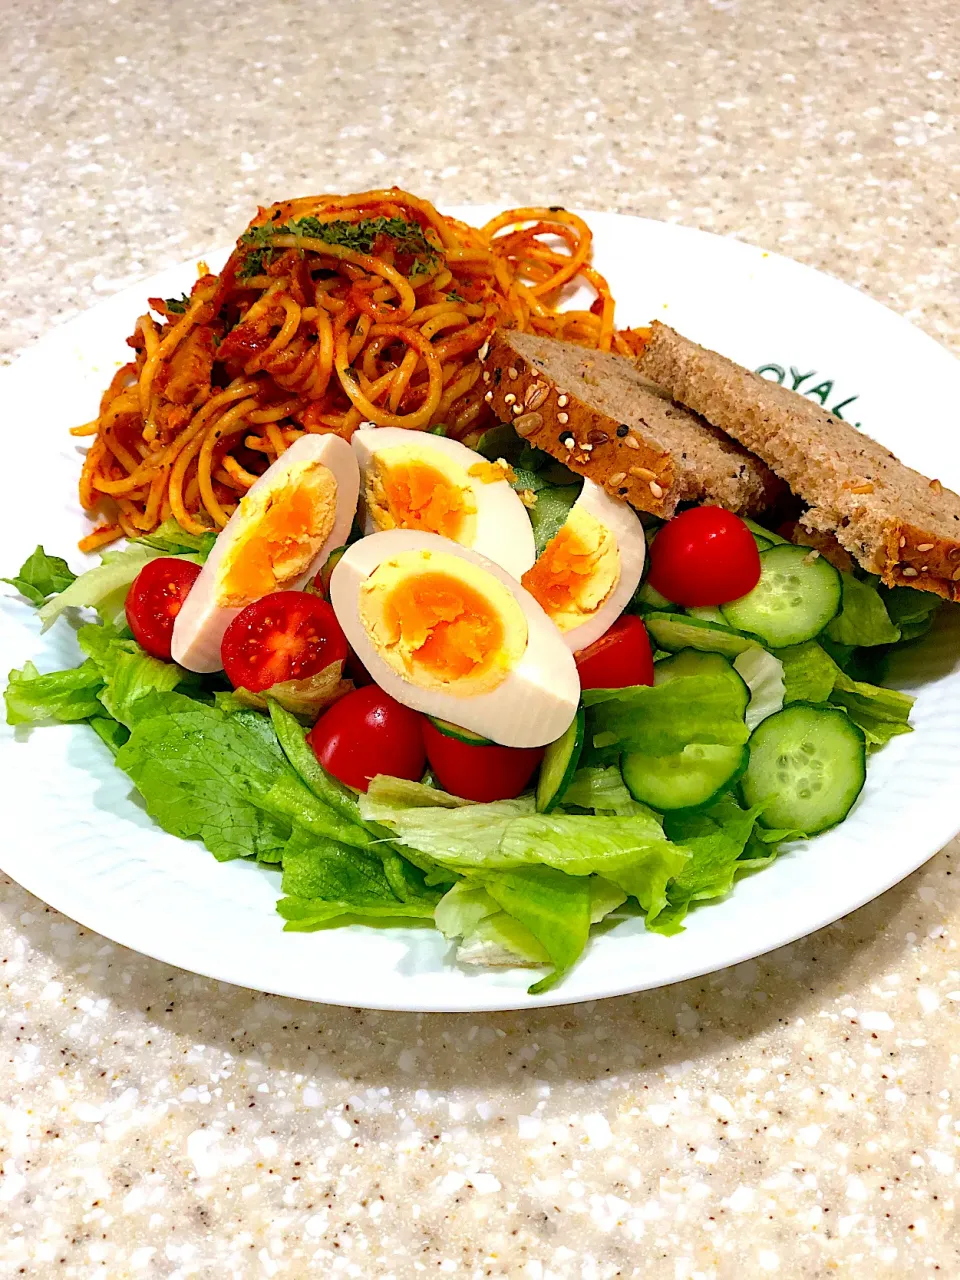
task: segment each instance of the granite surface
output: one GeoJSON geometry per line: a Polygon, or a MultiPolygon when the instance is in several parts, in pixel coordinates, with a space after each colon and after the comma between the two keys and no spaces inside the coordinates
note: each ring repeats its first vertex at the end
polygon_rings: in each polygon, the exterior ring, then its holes
{"type": "MultiPolygon", "coordinates": [[[[530,1279],[902,1276],[960,1275],[956,1206],[960,1136],[960,904],[955,843],[907,881],[839,924],[766,958],[655,993],[533,1014],[432,1017],[323,1008],[247,992],[170,969],[89,934],[6,881],[0,885],[0,1275],[90,1277],[510,1276],[530,1279]]],[[[340,3],[26,0],[2,7],[2,349],[7,353],[135,278],[233,237],[259,201],[288,193],[402,183],[439,201],[559,202],[638,213],[743,237],[831,272],[872,294],[960,352],[960,17],[954,0],[817,0],[795,7],[773,0],[553,3],[357,0],[340,3]]]]}

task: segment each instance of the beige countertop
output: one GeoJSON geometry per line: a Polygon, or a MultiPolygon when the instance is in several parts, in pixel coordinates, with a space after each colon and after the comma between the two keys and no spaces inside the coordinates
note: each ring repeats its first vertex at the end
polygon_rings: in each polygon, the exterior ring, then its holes
{"type": "MultiPolygon", "coordinates": [[[[0,1275],[89,1277],[511,1276],[538,1280],[656,1278],[960,1275],[956,1206],[960,1133],[960,888],[955,843],[900,886],[839,924],[760,960],[650,994],[528,1014],[425,1016],[359,1012],[258,995],[170,969],[84,931],[7,881],[0,884],[0,1275]]],[[[794,9],[773,0],[666,0],[662,5],[366,0],[325,4],[175,0],[149,8],[122,0],[28,0],[2,8],[2,349],[9,354],[56,323],[145,274],[233,238],[259,201],[310,190],[350,190],[399,182],[440,202],[565,203],[643,214],[742,237],[836,274],[902,313],[960,352],[960,21],[954,0],[920,0],[909,6],[865,0],[815,0],[794,9]]]]}

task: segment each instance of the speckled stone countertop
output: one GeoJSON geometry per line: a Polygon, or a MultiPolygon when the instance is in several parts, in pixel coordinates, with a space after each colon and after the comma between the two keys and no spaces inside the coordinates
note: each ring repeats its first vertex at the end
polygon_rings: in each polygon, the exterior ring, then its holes
{"type": "MultiPolygon", "coordinates": [[[[79,928],[8,882],[0,885],[0,1274],[49,1277],[498,1276],[530,1278],[905,1277],[960,1274],[956,1206],[960,1133],[960,888],[954,844],[903,884],[835,927],[756,962],[654,993],[528,1015],[412,1016],[325,1008],[233,989],[141,958],[79,928]]],[[[325,4],[175,0],[149,7],[123,0],[30,0],[2,7],[2,347],[7,353],[135,278],[233,237],[259,201],[287,194],[401,183],[441,201],[558,202],[638,213],[744,237],[836,274],[900,311],[954,350],[960,350],[960,90],[960,20],[954,0],[919,0],[908,6],[868,0],[667,0],[663,3],[356,0],[325,4]]]]}

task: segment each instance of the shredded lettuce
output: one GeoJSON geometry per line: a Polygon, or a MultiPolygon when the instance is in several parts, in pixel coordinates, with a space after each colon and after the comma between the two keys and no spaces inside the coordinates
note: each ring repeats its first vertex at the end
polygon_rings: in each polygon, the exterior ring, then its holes
{"type": "Polygon", "coordinates": [[[1,582],[6,582],[13,586],[27,599],[36,606],[41,606],[49,596],[64,591],[77,578],[63,558],[48,555],[42,546],[38,545],[34,552],[28,557],[14,578],[0,578],[1,582]]]}
{"type": "Polygon", "coordinates": [[[845,571],[842,575],[842,599],[841,612],[826,626],[826,634],[835,643],[854,646],[870,646],[894,643],[900,639],[901,631],[892,620],[876,586],[845,571]]]}
{"type": "Polygon", "coordinates": [[[766,718],[782,709],[784,704],[785,688],[784,670],[782,662],[775,656],[762,648],[756,647],[744,651],[734,659],[733,665],[750,689],[751,697],[745,713],[745,723],[751,732],[766,718]]]}

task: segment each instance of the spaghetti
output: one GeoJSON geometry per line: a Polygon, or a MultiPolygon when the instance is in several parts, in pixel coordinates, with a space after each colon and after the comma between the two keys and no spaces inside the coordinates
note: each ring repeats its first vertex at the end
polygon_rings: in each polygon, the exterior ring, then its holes
{"type": "Polygon", "coordinates": [[[334,432],[348,438],[361,422],[426,430],[442,425],[451,436],[472,442],[494,419],[484,399],[479,353],[499,324],[629,355],[640,349],[640,332],[614,329],[614,301],[606,281],[590,264],[592,234],[583,219],[558,207],[510,209],[478,229],[439,213],[431,204],[396,188],[351,195],[299,198],[259,210],[218,276],[202,269],[189,297],[149,300],[153,313],[140,316],[129,342],[135,357],[117,372],[103,396],[98,417],[72,433],[93,438],[79,481],[83,508],[106,518],[79,546],[87,551],[123,536],[143,536],[171,516],[193,534],[223,527],[246,489],[303,432],[334,432]],[[584,280],[597,294],[589,310],[561,310],[564,291],[576,280],[584,280]]]}

